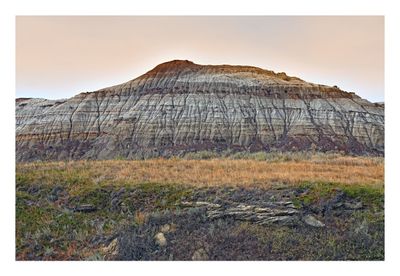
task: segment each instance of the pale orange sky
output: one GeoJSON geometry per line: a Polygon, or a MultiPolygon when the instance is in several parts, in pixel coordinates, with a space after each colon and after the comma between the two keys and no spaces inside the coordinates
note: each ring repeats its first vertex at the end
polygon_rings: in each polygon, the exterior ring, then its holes
{"type": "Polygon", "coordinates": [[[378,16],[238,16],[187,16],[183,17],[173,16],[55,16],[51,17],[31,16],[17,16],[16,21],[16,97],[40,97],[53,99],[70,97],[78,93],[95,90],[124,82],[137,77],[160,63],[175,59],[187,59],[199,64],[218,64],[251,65],[278,72],[282,71],[310,82],[331,85],[337,85],[344,90],[355,92],[362,97],[374,102],[384,100],[384,16],[378,16]]]}

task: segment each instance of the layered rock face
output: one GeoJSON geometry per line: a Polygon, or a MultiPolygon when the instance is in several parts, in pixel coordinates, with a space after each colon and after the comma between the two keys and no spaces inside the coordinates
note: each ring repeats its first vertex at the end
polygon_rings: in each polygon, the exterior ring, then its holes
{"type": "Polygon", "coordinates": [[[342,151],[357,154],[371,154],[382,155],[384,150],[384,108],[382,104],[375,104],[335,87],[313,84],[285,74],[248,66],[208,65],[198,65],[191,62],[178,60],[161,64],[145,74],[129,82],[89,93],[82,93],[66,100],[16,99],[16,161],[83,159],[141,158],[177,155],[191,151],[206,150],[221,151],[229,149],[235,151],[303,150],[342,151]]]}

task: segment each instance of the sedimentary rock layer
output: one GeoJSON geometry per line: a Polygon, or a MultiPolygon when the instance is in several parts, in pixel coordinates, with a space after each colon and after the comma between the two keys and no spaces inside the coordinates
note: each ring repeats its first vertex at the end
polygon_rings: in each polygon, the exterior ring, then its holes
{"type": "Polygon", "coordinates": [[[342,151],[358,154],[384,154],[384,109],[382,104],[375,104],[335,87],[313,84],[285,74],[248,66],[210,65],[198,65],[188,61],[172,61],[159,65],[145,74],[129,82],[89,93],[81,93],[67,100],[16,99],[16,161],[84,159],[137,158],[155,156],[168,156],[196,150],[268,151],[273,149],[288,150],[299,150],[342,151]]]}

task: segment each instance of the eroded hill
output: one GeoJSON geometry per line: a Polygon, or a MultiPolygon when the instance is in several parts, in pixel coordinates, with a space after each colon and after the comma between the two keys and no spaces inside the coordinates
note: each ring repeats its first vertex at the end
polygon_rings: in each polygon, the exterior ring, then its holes
{"type": "Polygon", "coordinates": [[[285,150],[343,151],[349,153],[382,155],[384,150],[384,105],[371,103],[357,96],[334,87],[309,83],[295,77],[290,77],[285,74],[248,66],[212,65],[199,65],[189,61],[177,60],[161,64],[143,75],[126,83],[89,93],[81,93],[67,100],[16,99],[16,161],[82,159],[145,158],[149,157],[179,155],[189,152],[202,150],[219,151],[268,151],[272,149],[285,150]]]}

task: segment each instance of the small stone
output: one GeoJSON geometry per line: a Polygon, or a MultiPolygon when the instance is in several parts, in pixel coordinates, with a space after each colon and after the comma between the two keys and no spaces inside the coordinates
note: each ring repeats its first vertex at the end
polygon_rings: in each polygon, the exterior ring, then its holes
{"type": "Polygon", "coordinates": [[[129,209],[127,205],[126,207],[126,205],[123,201],[120,205],[121,209],[121,213],[124,214],[129,212],[129,209]]]}
{"type": "Polygon", "coordinates": [[[156,234],[154,238],[155,238],[155,240],[156,244],[162,247],[167,245],[167,241],[163,233],[161,232],[160,232],[156,234]]]}
{"type": "Polygon", "coordinates": [[[73,211],[76,212],[93,212],[97,210],[97,209],[94,205],[88,204],[82,204],[84,205],[76,206],[73,211]]]}
{"type": "Polygon", "coordinates": [[[257,221],[256,224],[263,225],[270,225],[276,223],[278,223],[282,225],[294,225],[296,222],[297,218],[295,218],[291,216],[279,216],[275,217],[271,216],[269,217],[263,218],[257,221]]]}
{"type": "Polygon", "coordinates": [[[59,195],[63,190],[64,189],[59,186],[57,186],[53,188],[48,197],[48,200],[54,202],[58,200],[59,199],[59,195]]]}
{"type": "Polygon", "coordinates": [[[117,198],[113,198],[110,203],[111,205],[111,209],[112,211],[116,211],[119,210],[119,206],[121,203],[121,201],[117,198]]]}
{"type": "Polygon", "coordinates": [[[35,194],[39,192],[39,188],[36,186],[30,186],[27,191],[27,192],[31,194],[35,194]]]}
{"type": "Polygon", "coordinates": [[[163,224],[160,228],[160,231],[163,233],[168,233],[169,232],[171,227],[170,226],[169,224],[165,224],[164,226],[163,224]]]}
{"type": "Polygon", "coordinates": [[[119,248],[118,241],[119,240],[115,239],[110,242],[110,243],[107,247],[103,247],[102,250],[102,251],[107,259],[109,259],[114,257],[118,254],[119,248]]]}
{"type": "Polygon", "coordinates": [[[254,212],[258,213],[267,212],[272,212],[271,208],[265,208],[259,207],[255,207],[254,210],[254,212]]]}
{"type": "Polygon", "coordinates": [[[366,220],[365,220],[353,231],[357,234],[369,235],[368,234],[368,224],[366,220]]]}
{"type": "Polygon", "coordinates": [[[198,207],[216,208],[222,207],[221,206],[221,205],[209,202],[200,201],[196,201],[198,202],[195,202],[195,206],[198,207]]]}
{"type": "Polygon", "coordinates": [[[347,209],[361,209],[363,207],[362,202],[345,202],[344,205],[347,209]]]}
{"type": "Polygon", "coordinates": [[[50,194],[48,197],[48,200],[52,202],[54,202],[58,200],[58,196],[54,194],[50,194]]]}
{"type": "Polygon", "coordinates": [[[193,261],[205,261],[209,260],[208,254],[207,253],[204,248],[199,248],[201,249],[198,249],[193,253],[192,258],[193,261]]]}
{"type": "Polygon", "coordinates": [[[343,202],[339,202],[335,204],[334,203],[333,208],[339,208],[343,206],[343,202]]]}
{"type": "Polygon", "coordinates": [[[306,215],[303,219],[305,223],[311,226],[316,227],[325,227],[325,224],[315,218],[314,216],[310,215],[306,215]]]}

